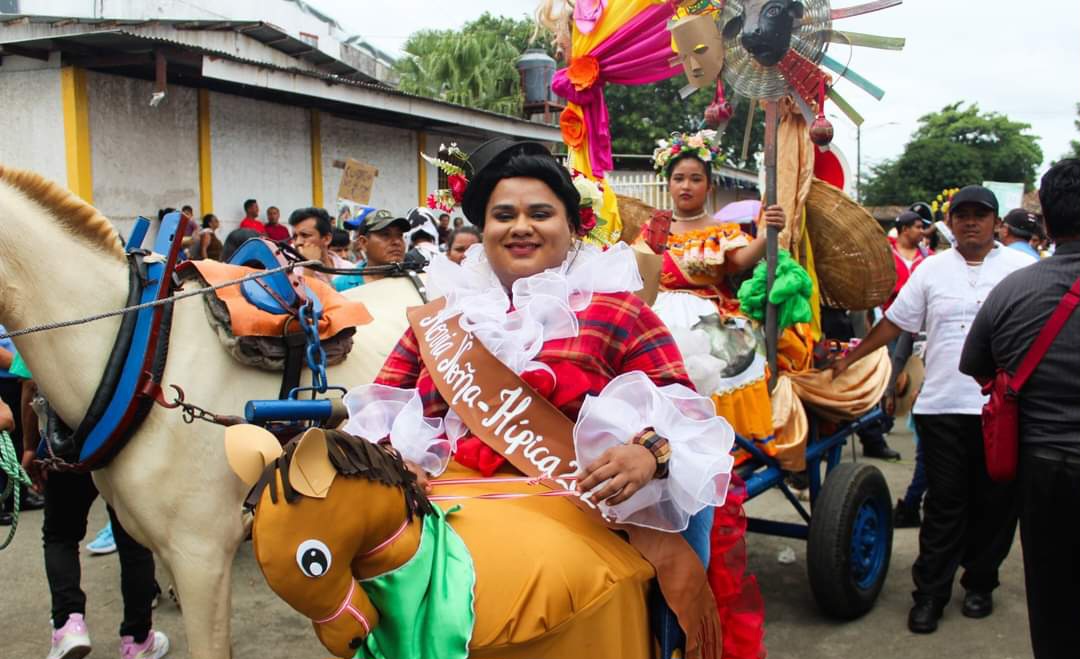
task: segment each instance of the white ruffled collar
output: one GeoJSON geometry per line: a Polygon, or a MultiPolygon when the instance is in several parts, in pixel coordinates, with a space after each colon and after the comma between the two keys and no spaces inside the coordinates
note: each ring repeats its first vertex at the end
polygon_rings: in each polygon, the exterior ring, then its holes
{"type": "Polygon", "coordinates": [[[439,316],[444,319],[459,316],[462,328],[472,333],[503,363],[518,373],[542,366],[533,361],[545,342],[578,335],[579,330],[576,313],[588,307],[594,293],[634,292],[641,289],[643,284],[633,252],[626,243],[618,243],[605,251],[584,243],[572,250],[561,266],[515,281],[508,295],[492,269],[481,244],[470,247],[461,266],[446,259],[437,259],[432,263],[428,281],[434,297],[445,296],[447,304],[439,316]]]}

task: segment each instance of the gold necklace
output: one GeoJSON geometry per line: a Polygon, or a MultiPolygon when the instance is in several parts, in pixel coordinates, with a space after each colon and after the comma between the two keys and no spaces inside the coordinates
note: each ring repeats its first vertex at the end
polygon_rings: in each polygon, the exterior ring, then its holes
{"type": "Polygon", "coordinates": [[[689,217],[684,217],[680,216],[673,212],[672,221],[691,222],[695,221],[708,217],[707,211],[702,210],[702,212],[696,215],[689,217]]]}

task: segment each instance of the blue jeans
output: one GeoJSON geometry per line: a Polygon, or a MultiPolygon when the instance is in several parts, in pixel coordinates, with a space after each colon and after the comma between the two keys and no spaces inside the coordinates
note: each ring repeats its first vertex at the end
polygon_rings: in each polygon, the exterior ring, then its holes
{"type": "MultiPolygon", "coordinates": [[[[654,628],[660,649],[660,659],[670,659],[676,650],[682,651],[685,643],[685,637],[676,617],[657,589],[650,610],[654,628]]],[[[711,530],[713,523],[714,511],[710,506],[691,517],[687,530],[682,532],[683,537],[699,557],[706,569],[709,565],[711,544],[711,530]]]]}

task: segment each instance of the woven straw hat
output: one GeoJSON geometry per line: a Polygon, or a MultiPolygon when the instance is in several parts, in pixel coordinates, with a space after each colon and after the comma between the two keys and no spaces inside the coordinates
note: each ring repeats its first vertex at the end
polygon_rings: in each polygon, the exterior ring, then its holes
{"type": "Polygon", "coordinates": [[[819,179],[814,179],[806,203],[807,225],[813,253],[814,266],[819,280],[822,302],[831,307],[850,310],[863,310],[875,307],[887,300],[895,285],[896,275],[894,263],[885,233],[868,211],[847,196],[839,189],[819,179]]]}
{"type": "Polygon", "coordinates": [[[652,217],[656,209],[635,198],[616,194],[622,226],[620,240],[629,244],[633,244],[640,234],[643,227],[652,217]]]}

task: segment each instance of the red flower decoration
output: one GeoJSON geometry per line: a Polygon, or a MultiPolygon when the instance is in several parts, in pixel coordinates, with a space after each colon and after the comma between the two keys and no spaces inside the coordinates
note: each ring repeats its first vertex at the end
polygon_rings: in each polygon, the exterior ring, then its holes
{"type": "Polygon", "coordinates": [[[595,213],[592,207],[582,207],[579,211],[581,220],[581,224],[578,230],[578,235],[583,236],[587,235],[596,225],[596,218],[595,213]]]}
{"type": "Polygon", "coordinates": [[[591,87],[598,80],[600,72],[600,66],[598,61],[595,57],[584,55],[573,59],[567,71],[567,77],[577,91],[581,92],[591,87]]]}
{"type": "Polygon", "coordinates": [[[438,205],[438,201],[435,194],[432,193],[427,196],[426,204],[429,209],[436,209],[438,205]]]}
{"type": "Polygon", "coordinates": [[[458,205],[462,202],[468,183],[468,181],[465,176],[458,174],[448,176],[448,184],[452,193],[453,197],[458,205]]]}

